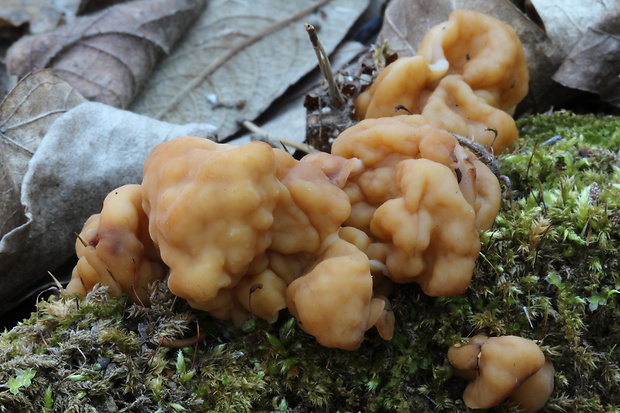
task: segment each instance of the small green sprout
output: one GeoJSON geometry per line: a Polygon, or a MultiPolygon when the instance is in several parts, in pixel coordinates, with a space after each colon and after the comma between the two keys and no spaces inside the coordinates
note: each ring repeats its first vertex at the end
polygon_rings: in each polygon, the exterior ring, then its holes
{"type": "Polygon", "coordinates": [[[620,292],[620,291],[614,289],[607,292],[597,292],[593,293],[591,297],[587,298],[587,300],[589,303],[589,309],[593,312],[597,310],[599,306],[603,306],[607,305],[608,299],[613,295],[620,292]]]}
{"type": "Polygon", "coordinates": [[[18,394],[21,388],[28,388],[31,384],[32,379],[36,376],[36,371],[32,368],[23,369],[19,368],[15,368],[15,377],[8,378],[7,384],[11,393],[14,394],[18,394]]]}
{"type": "Polygon", "coordinates": [[[180,348],[177,353],[177,356],[175,365],[177,372],[182,374],[187,372],[187,368],[184,355],[182,350],[180,348]]]}

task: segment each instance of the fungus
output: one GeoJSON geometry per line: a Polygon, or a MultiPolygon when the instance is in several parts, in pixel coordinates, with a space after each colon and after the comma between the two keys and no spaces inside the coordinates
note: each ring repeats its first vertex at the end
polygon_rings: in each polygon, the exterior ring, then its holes
{"type": "MultiPolygon", "coordinates": [[[[286,307],[286,292],[289,285],[313,264],[325,241],[337,232],[351,210],[347,195],[337,186],[345,183],[346,177],[356,166],[356,162],[326,154],[311,157],[306,161],[297,161],[289,154],[258,141],[244,146],[223,145],[193,137],[182,137],[162,144],[155,148],[145,163],[143,184],[144,208],[149,217],[151,237],[159,248],[164,262],[170,267],[169,286],[173,293],[187,300],[193,307],[207,311],[219,318],[241,322],[251,313],[270,322],[276,321],[279,310],[286,307]]],[[[372,295],[372,283],[367,292],[372,295]]]]}
{"type": "Polygon", "coordinates": [[[270,230],[271,242],[269,249],[280,253],[291,254],[303,252],[315,254],[328,236],[338,231],[342,223],[350,213],[350,202],[341,188],[331,181],[338,182],[342,185],[356,163],[324,153],[319,158],[315,155],[298,162],[289,154],[281,150],[274,149],[277,167],[276,177],[284,187],[280,192],[274,215],[276,217],[270,230]]]}
{"type": "Polygon", "coordinates": [[[509,396],[509,400],[516,402],[520,406],[524,413],[532,413],[541,409],[546,403],[554,389],[554,380],[555,370],[551,361],[546,359],[544,365],[533,375],[524,382],[509,396]]]}
{"type": "Polygon", "coordinates": [[[445,71],[439,73],[433,72],[429,66],[428,60],[421,56],[399,58],[384,68],[377,76],[369,89],[359,95],[355,101],[355,115],[360,119],[396,116],[395,106],[400,105],[405,108],[411,113],[420,114],[427,99],[434,88],[434,83],[444,75],[445,71]]]}
{"type": "Polygon", "coordinates": [[[470,381],[462,397],[466,405],[470,408],[486,409],[497,405],[507,398],[517,403],[527,413],[532,413],[544,406],[553,389],[553,379],[554,371],[551,362],[546,360],[541,350],[533,341],[515,336],[505,336],[488,338],[479,335],[471,338],[466,344],[457,343],[451,346],[448,352],[448,360],[461,376],[467,377],[470,381]]]}
{"type": "Polygon", "coordinates": [[[334,233],[324,244],[314,266],[306,273],[291,283],[287,291],[287,300],[289,311],[296,317],[301,328],[316,338],[323,346],[354,350],[360,346],[366,330],[376,325],[382,337],[389,340],[393,335],[394,318],[386,298],[378,294],[373,294],[373,282],[368,257],[353,244],[334,233]]]}
{"type": "Polygon", "coordinates": [[[110,287],[110,293],[115,296],[124,293],[128,293],[133,301],[148,304],[148,284],[165,276],[167,269],[148,234],[148,219],[142,207],[141,185],[125,185],[113,191],[105,198],[101,213],[93,215],[87,220],[76,242],[76,252],[79,259],[73,271],[71,280],[65,290],[67,294],[77,293],[84,295],[98,283],[110,287]]]}
{"type": "Polygon", "coordinates": [[[476,142],[492,148],[497,152],[509,146],[518,139],[518,133],[515,122],[511,115],[493,106],[480,98],[472,88],[465,82],[461,76],[451,75],[442,79],[427,100],[421,114],[426,117],[431,125],[462,136],[473,137],[476,142]],[[496,130],[495,134],[491,129],[496,130]]]}
{"type": "Polygon", "coordinates": [[[365,120],[343,132],[333,143],[332,153],[347,158],[359,158],[364,168],[350,177],[344,188],[351,201],[351,214],[344,223],[361,229],[371,236],[372,243],[367,250],[369,258],[386,265],[387,275],[396,282],[417,282],[428,295],[441,296],[462,294],[469,284],[480,246],[478,230],[491,227],[501,200],[499,184],[489,169],[458,144],[455,138],[445,131],[426,125],[424,117],[417,115],[365,120]]]}
{"type": "Polygon", "coordinates": [[[273,214],[282,186],[275,176],[276,164],[273,151],[266,143],[258,142],[239,147],[218,144],[198,137],[182,137],[163,143],[154,148],[144,164],[143,191],[143,207],[149,218],[149,230],[151,237],[160,250],[163,261],[171,268],[167,284],[174,294],[186,299],[193,307],[207,311],[219,318],[242,321],[247,313],[233,297],[232,290],[246,273],[255,258],[264,253],[271,242],[269,230],[273,224],[273,214]]]}
{"type": "Polygon", "coordinates": [[[430,29],[421,42],[417,54],[426,58],[432,66],[443,65],[446,69],[445,75],[459,75],[484,102],[512,115],[516,106],[527,94],[529,77],[522,45],[518,36],[512,27],[489,15],[465,9],[457,9],[450,13],[447,21],[439,24],[430,29]]]}
{"type": "Polygon", "coordinates": [[[473,11],[460,9],[452,12],[448,21],[433,27],[422,40],[417,56],[398,59],[382,70],[368,90],[360,94],[355,101],[356,116],[360,119],[378,118],[398,115],[394,107],[405,107],[410,114],[422,114],[428,124],[467,137],[485,145],[492,146],[496,152],[507,147],[518,138],[516,126],[512,118],[516,105],[527,93],[529,80],[523,49],[517,35],[511,27],[492,17],[473,11]],[[497,135],[490,133],[488,129],[497,130],[497,135]]]}

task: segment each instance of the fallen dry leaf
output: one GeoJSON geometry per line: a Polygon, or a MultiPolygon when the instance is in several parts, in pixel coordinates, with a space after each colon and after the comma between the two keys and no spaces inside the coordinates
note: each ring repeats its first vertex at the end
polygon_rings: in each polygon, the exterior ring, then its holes
{"type": "Polygon", "coordinates": [[[127,183],[140,183],[144,160],[155,145],[178,136],[191,135],[213,138],[215,130],[212,126],[203,124],[175,125],[158,121],[99,103],[87,102],[65,113],[51,126],[31,160],[21,188],[21,201],[27,213],[27,221],[4,236],[0,241],[0,313],[5,312],[34,283],[74,254],[75,233],[79,232],[87,217],[99,211],[105,195],[115,188],[127,183]]]}
{"type": "Polygon", "coordinates": [[[27,220],[20,202],[19,190],[14,180],[9,166],[6,160],[4,153],[0,151],[0,193],[2,196],[2,202],[0,202],[0,238],[13,229],[21,225],[27,220]]]}
{"type": "Polygon", "coordinates": [[[43,35],[25,37],[13,44],[7,53],[7,66],[10,73],[23,77],[28,73],[41,68],[51,67],[57,75],[69,82],[88,99],[119,107],[126,107],[137,93],[159,58],[170,51],[171,47],[184,32],[203,8],[204,0],[142,0],[111,7],[97,14],[78,18],[74,23],[43,35]]]}
{"type": "MultiPolygon", "coordinates": [[[[602,100],[620,107],[620,81],[618,77],[620,62],[620,5],[617,0],[530,0],[541,20],[547,35],[555,48],[555,58],[561,65],[548,67],[556,69],[551,78],[567,88],[576,89],[598,94],[602,100]]],[[[569,89],[555,89],[563,93],[554,103],[562,103],[561,97],[572,93],[569,89]]],[[[559,93],[553,93],[548,95],[557,98],[559,93]]]]}
{"type": "Polygon", "coordinates": [[[263,2],[259,8],[249,1],[214,0],[174,51],[156,70],[130,109],[155,118],[178,123],[197,121],[209,122],[217,126],[220,138],[225,139],[239,129],[238,121],[255,118],[291,85],[317,65],[316,57],[302,23],[310,23],[319,29],[319,37],[329,54],[345,35],[348,29],[368,5],[368,0],[322,0],[311,2],[304,0],[263,2]]]}
{"type": "MultiPolygon", "coordinates": [[[[269,141],[277,146],[282,147],[280,140],[284,139],[302,145],[306,139],[306,117],[307,111],[304,105],[306,94],[325,81],[318,68],[293,87],[288,90],[286,94],[272,105],[266,113],[261,116],[262,122],[257,124],[263,131],[269,135],[269,141]]],[[[333,71],[337,72],[358,56],[367,50],[367,46],[355,41],[342,42],[330,57],[330,61],[333,71]]],[[[265,140],[265,136],[250,132],[228,142],[232,144],[241,145],[247,143],[254,139],[260,139],[265,140]]]]}
{"type": "Polygon", "coordinates": [[[617,0],[530,0],[537,13],[543,21],[546,34],[555,45],[561,50],[564,57],[568,56],[573,48],[583,36],[589,27],[603,18],[617,4],[617,0]]]}
{"type": "Polygon", "coordinates": [[[25,212],[20,201],[20,187],[30,159],[38,147],[43,137],[53,122],[65,112],[86,100],[72,86],[52,74],[50,70],[45,69],[27,76],[7,95],[0,105],[0,192],[2,196],[2,202],[0,206],[0,238],[13,229],[26,221],[25,212]]]}
{"type": "Polygon", "coordinates": [[[464,8],[488,14],[512,26],[519,36],[524,47],[530,75],[530,92],[520,106],[535,111],[542,111],[566,98],[562,90],[551,78],[562,61],[561,52],[547,37],[543,31],[507,0],[490,1],[486,0],[393,0],[386,9],[383,26],[379,36],[379,41],[386,40],[390,46],[401,57],[414,55],[417,51],[418,46],[428,29],[446,20],[451,11],[458,8],[464,8]]]}
{"type": "Polygon", "coordinates": [[[76,16],[81,0],[4,0],[0,6],[0,27],[18,27],[25,24],[29,24],[29,32],[35,34],[45,33],[52,30],[58,26],[61,22],[72,21],[76,16]]]}
{"type": "Polygon", "coordinates": [[[19,189],[30,159],[37,149],[43,137],[53,122],[65,112],[85,101],[84,97],[69,84],[55,75],[48,68],[25,76],[6,97],[0,105],[0,150],[3,154],[16,184],[19,189]]]}
{"type": "Polygon", "coordinates": [[[604,17],[601,21],[587,28],[585,33],[575,46],[553,77],[554,80],[565,86],[598,94],[602,100],[620,108],[620,6],[617,2],[613,8],[605,10],[604,17]]]}

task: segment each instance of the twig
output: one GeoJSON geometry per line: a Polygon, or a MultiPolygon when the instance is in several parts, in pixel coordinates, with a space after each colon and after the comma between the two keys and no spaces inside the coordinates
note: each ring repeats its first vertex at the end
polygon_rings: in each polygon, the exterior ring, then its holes
{"type": "Polygon", "coordinates": [[[268,143],[275,145],[281,144],[284,147],[292,147],[307,153],[311,153],[316,152],[316,149],[310,145],[296,142],[291,140],[275,137],[268,132],[252,122],[248,120],[242,122],[243,126],[251,132],[258,135],[262,138],[268,143]]]}
{"type": "Polygon", "coordinates": [[[304,25],[316,54],[320,70],[328,85],[329,96],[336,107],[342,107],[346,102],[340,90],[336,84],[330,62],[328,56],[318,38],[315,28],[310,24],[304,24],[304,25]]]}
{"type": "Polygon", "coordinates": [[[453,133],[452,135],[456,138],[460,145],[472,150],[487,167],[499,178],[501,177],[500,167],[494,155],[486,149],[483,145],[473,141],[465,137],[453,133]]]}
{"type": "Polygon", "coordinates": [[[171,340],[164,337],[162,337],[160,342],[160,346],[175,348],[181,348],[193,346],[199,343],[206,338],[207,334],[202,332],[198,331],[197,335],[189,338],[171,340]]]}

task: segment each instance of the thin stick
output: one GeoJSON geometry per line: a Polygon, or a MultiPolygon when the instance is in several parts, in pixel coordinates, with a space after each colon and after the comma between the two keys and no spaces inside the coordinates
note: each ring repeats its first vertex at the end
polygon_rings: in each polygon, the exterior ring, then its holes
{"type": "Polygon", "coordinates": [[[284,146],[291,147],[302,151],[307,153],[311,153],[316,152],[316,149],[310,145],[297,142],[282,138],[275,137],[268,132],[252,122],[248,120],[242,122],[243,126],[251,132],[257,134],[267,142],[271,144],[276,145],[280,144],[284,146]]]}
{"type": "Polygon", "coordinates": [[[473,141],[465,137],[455,134],[451,134],[456,138],[460,145],[465,147],[473,151],[479,158],[499,179],[501,175],[499,165],[494,155],[486,149],[483,145],[473,141]]]}
{"type": "Polygon", "coordinates": [[[316,54],[320,70],[323,76],[326,80],[328,84],[328,90],[330,98],[337,108],[345,105],[345,100],[340,90],[335,82],[330,62],[328,56],[318,38],[315,28],[310,24],[304,24],[304,25],[316,54]]]}

